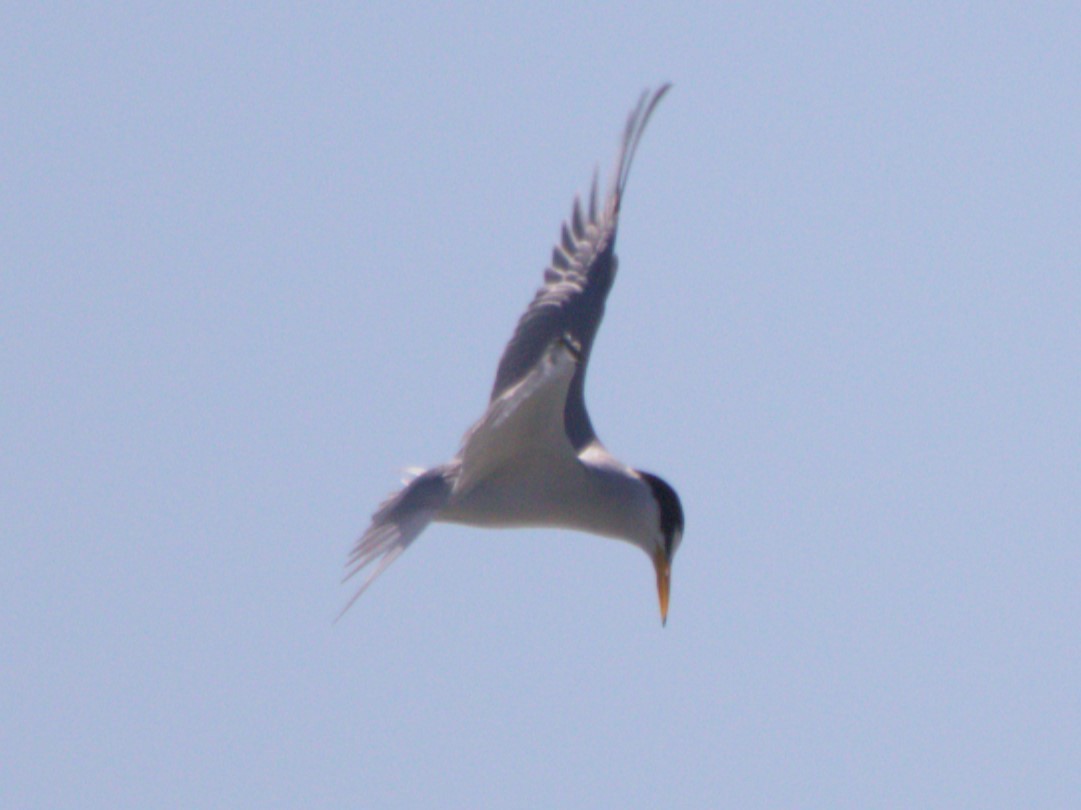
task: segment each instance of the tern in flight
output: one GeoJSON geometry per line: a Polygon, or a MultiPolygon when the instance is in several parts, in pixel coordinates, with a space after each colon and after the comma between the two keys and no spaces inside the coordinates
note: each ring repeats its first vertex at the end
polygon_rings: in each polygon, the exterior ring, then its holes
{"type": "Polygon", "coordinates": [[[670,86],[666,84],[652,94],[644,93],[628,118],[609,190],[602,209],[597,208],[597,180],[595,174],[586,215],[577,198],[539,289],[519,321],[499,363],[487,411],[465,435],[457,455],[447,463],[420,472],[380,506],[349,557],[346,579],[375,564],[343,612],[434,521],[485,527],[560,527],[625,540],[647,552],[655,568],[662,623],[667,619],[671,563],[682,538],[684,523],[681,501],[673,488],[658,476],[632,468],[613,457],[597,437],[584,402],[584,384],[590,352],[617,269],[615,243],[619,214],[632,160],[649,117],[670,86]]]}

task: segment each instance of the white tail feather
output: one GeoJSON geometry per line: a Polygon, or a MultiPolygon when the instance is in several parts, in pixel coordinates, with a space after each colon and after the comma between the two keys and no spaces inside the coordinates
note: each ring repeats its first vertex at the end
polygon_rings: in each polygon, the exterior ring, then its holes
{"type": "Polygon", "coordinates": [[[372,523],[351,552],[347,564],[348,570],[342,582],[347,581],[372,563],[378,561],[356,592],[338,615],[336,622],[352,606],[366,589],[423,531],[448,501],[452,487],[451,476],[454,470],[445,466],[421,472],[401,490],[386,500],[373,515],[372,523]]]}

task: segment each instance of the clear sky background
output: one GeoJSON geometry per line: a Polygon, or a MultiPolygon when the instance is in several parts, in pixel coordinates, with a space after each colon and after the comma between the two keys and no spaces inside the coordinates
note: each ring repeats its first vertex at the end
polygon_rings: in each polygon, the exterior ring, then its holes
{"type": "Polygon", "coordinates": [[[9,808],[287,807],[368,808],[1067,807],[1081,794],[1081,13],[1074,4],[659,4],[382,4],[207,6],[6,4],[0,15],[0,803],[9,808]],[[669,627],[661,629],[650,560],[630,545],[566,532],[431,527],[338,624],[331,622],[352,591],[338,584],[348,550],[405,466],[445,461],[484,406],[501,349],[534,290],[574,195],[612,164],[625,117],[644,87],[675,82],[651,123],[631,177],[619,241],[621,270],[593,356],[587,399],[602,439],[629,464],[660,473],[681,492],[688,526],[675,566],[669,627]]]}

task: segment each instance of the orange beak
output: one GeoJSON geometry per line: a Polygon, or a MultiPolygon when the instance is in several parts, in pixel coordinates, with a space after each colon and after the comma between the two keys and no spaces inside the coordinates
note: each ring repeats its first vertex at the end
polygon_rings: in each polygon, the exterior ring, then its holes
{"type": "Polygon", "coordinates": [[[657,585],[662,622],[662,626],[666,626],[670,587],[670,563],[663,549],[658,549],[653,557],[657,580],[657,585]]]}

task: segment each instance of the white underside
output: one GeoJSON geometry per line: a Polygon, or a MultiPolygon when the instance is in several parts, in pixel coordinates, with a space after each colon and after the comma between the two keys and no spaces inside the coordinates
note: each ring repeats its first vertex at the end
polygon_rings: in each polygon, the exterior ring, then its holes
{"type": "Polygon", "coordinates": [[[490,527],[548,526],[575,529],[627,540],[651,549],[657,525],[656,505],[647,487],[630,468],[614,459],[599,442],[593,442],[579,454],[571,445],[564,430],[563,414],[567,390],[576,368],[572,354],[557,341],[533,372],[491,404],[487,412],[466,437],[459,455],[460,473],[448,503],[438,514],[435,520],[490,527]]]}

